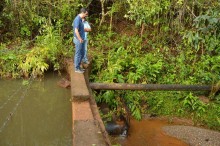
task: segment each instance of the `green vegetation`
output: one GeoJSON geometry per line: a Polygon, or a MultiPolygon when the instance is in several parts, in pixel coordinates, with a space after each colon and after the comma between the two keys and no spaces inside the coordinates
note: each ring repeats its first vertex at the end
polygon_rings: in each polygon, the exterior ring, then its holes
{"type": "Polygon", "coordinates": [[[98,82],[113,83],[128,83],[145,84],[149,83],[162,84],[211,84],[216,85],[211,93],[195,92],[167,92],[113,91],[101,91],[96,94],[96,98],[97,102],[105,102],[111,107],[112,111],[117,112],[119,107],[123,105],[121,99],[127,104],[132,114],[136,119],[140,119],[143,113],[162,115],[170,117],[174,116],[190,118],[196,123],[203,124],[214,129],[220,130],[220,96],[218,92],[220,79],[220,5],[218,1],[214,0],[200,0],[196,1],[176,0],[150,0],[146,2],[145,0],[113,0],[109,1],[105,0],[95,1],[87,0],[83,1],[77,0],[70,0],[56,1],[44,0],[39,2],[35,0],[29,1],[15,2],[4,0],[0,5],[0,76],[16,78],[30,75],[41,76],[47,69],[60,70],[63,68],[64,57],[72,57],[73,50],[72,41],[72,21],[81,6],[85,6],[90,8],[90,14],[89,21],[92,22],[93,31],[90,35],[89,53],[93,58],[93,68],[91,77],[91,81],[98,82]],[[204,103],[197,97],[201,95],[206,95],[210,101],[209,103],[204,103]]]}

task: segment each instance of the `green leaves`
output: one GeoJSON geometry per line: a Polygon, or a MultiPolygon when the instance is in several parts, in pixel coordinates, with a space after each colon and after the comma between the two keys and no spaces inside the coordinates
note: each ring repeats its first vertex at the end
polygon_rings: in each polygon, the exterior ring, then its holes
{"type": "Polygon", "coordinates": [[[127,1],[129,5],[129,9],[126,15],[125,14],[125,18],[127,18],[136,22],[136,25],[141,26],[141,24],[146,23],[153,22],[152,20],[153,17],[161,12],[165,9],[169,8],[170,4],[170,1],[164,0],[160,1],[156,0],[147,0],[149,1],[143,0],[127,0],[127,1]]]}
{"type": "Polygon", "coordinates": [[[185,38],[189,39],[188,40],[188,45],[190,45],[198,51],[202,49],[203,50],[208,51],[206,52],[212,54],[212,52],[217,52],[215,53],[219,54],[220,48],[220,34],[219,36],[220,31],[220,27],[219,13],[219,9],[211,9],[207,11],[206,11],[204,15],[197,16],[194,20],[193,26],[196,28],[191,31],[190,29],[187,34],[186,32],[185,38]]]}
{"type": "Polygon", "coordinates": [[[55,70],[60,70],[61,68],[62,58],[60,57],[64,57],[64,52],[62,39],[61,35],[58,30],[51,26],[46,24],[45,23],[42,27],[41,35],[40,35],[36,38],[36,42],[32,48],[30,49],[26,47],[29,47],[27,43],[19,45],[14,48],[10,49],[6,48],[6,45],[1,45],[0,50],[0,76],[12,77],[14,78],[23,76],[27,76],[31,74],[35,75],[36,76],[42,76],[45,71],[49,68],[49,64],[51,65],[50,67],[54,69],[55,70]]]}
{"type": "Polygon", "coordinates": [[[190,92],[183,101],[183,106],[184,106],[186,110],[192,111],[196,111],[197,112],[197,116],[199,116],[200,118],[201,114],[203,114],[206,110],[206,105],[199,100],[198,97],[193,96],[191,92],[190,92]]]}
{"type": "MultiPolygon", "coordinates": [[[[95,63],[94,62],[93,68],[93,72],[97,72],[94,74],[99,74],[99,76],[95,78],[97,81],[102,82],[109,82],[122,83],[126,82],[127,83],[141,83],[156,82],[156,80],[159,76],[163,67],[163,61],[161,57],[161,55],[157,56],[156,57],[156,53],[152,52],[147,53],[144,55],[140,54],[143,52],[140,49],[140,37],[139,39],[135,37],[133,38],[129,38],[129,39],[124,36],[120,37],[122,38],[118,38],[118,41],[116,41],[112,42],[118,45],[115,45],[113,49],[110,50],[109,49],[107,53],[103,54],[102,52],[98,52],[93,55],[95,63]]],[[[99,42],[101,46],[102,44],[104,44],[99,42]]],[[[105,35],[104,38],[106,37],[105,35]]]]}
{"type": "MultiPolygon", "coordinates": [[[[93,82],[123,83],[150,83],[179,84],[208,84],[219,79],[219,57],[217,56],[204,55],[200,56],[197,51],[190,48],[183,48],[180,46],[174,50],[166,46],[154,49],[147,49],[143,51],[139,44],[140,40],[136,37],[131,38],[124,37],[125,35],[118,37],[116,35],[114,39],[110,37],[107,43],[112,46],[104,49],[100,47],[106,45],[104,41],[108,39],[105,34],[98,34],[99,37],[105,39],[103,41],[98,39],[97,50],[93,55],[94,61],[92,74],[93,74],[92,78],[93,82]],[[173,50],[176,53],[172,53],[173,50]]],[[[115,108],[120,105],[120,101],[116,100],[116,97],[120,97],[124,99],[131,112],[132,116],[137,119],[141,119],[141,114],[145,112],[154,113],[164,115],[176,115],[181,116],[193,113],[194,117],[201,119],[207,111],[207,106],[202,103],[197,97],[190,94],[161,93],[155,92],[154,93],[129,91],[123,92],[111,92],[107,91],[99,94],[97,102],[98,101],[106,102],[115,108]],[[177,97],[185,97],[180,101],[177,97]],[[147,106],[148,108],[143,108],[143,105],[147,106]]]]}
{"type": "Polygon", "coordinates": [[[18,67],[21,69],[24,74],[28,74],[30,73],[36,76],[39,75],[43,75],[44,71],[46,71],[47,70],[49,66],[45,61],[46,56],[44,56],[44,55],[47,50],[48,49],[43,48],[35,47],[37,48],[33,48],[33,50],[32,50],[28,53],[26,55],[23,60],[22,59],[18,67]]]}
{"type": "Polygon", "coordinates": [[[18,63],[19,62],[21,58],[20,54],[24,53],[21,51],[12,50],[8,50],[5,45],[2,45],[2,49],[0,46],[1,50],[0,48],[0,76],[3,77],[10,77],[15,78],[20,76],[19,74],[19,70],[17,69],[18,63]]]}
{"type": "Polygon", "coordinates": [[[133,117],[138,120],[141,120],[142,116],[140,110],[141,109],[134,105],[129,105],[129,107],[131,111],[133,117]]]}

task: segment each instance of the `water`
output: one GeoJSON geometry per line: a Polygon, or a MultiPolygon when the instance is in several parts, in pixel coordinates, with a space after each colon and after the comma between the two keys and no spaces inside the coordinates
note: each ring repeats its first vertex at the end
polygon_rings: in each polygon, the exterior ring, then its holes
{"type": "MultiPolygon", "coordinates": [[[[57,82],[63,77],[59,77],[54,73],[48,73],[42,81],[33,81],[30,90],[28,90],[27,94],[22,101],[10,119],[7,124],[0,133],[0,146],[68,146],[72,145],[72,126],[70,94],[70,90],[64,89],[57,86],[57,82]]],[[[24,91],[28,87],[22,86],[22,80],[0,80],[0,108],[4,103],[8,103],[0,110],[0,128],[6,120],[6,118],[17,104],[24,91]],[[13,94],[13,93],[21,87],[21,91],[20,91],[9,100],[9,95],[13,94]]]]}
{"type": "Polygon", "coordinates": [[[119,144],[123,146],[188,146],[187,144],[180,140],[176,138],[166,135],[161,129],[163,126],[170,125],[167,121],[152,119],[147,119],[149,120],[144,120],[140,121],[132,120],[131,121],[129,132],[129,136],[127,138],[117,137],[112,137],[111,140],[113,144],[119,144]]]}

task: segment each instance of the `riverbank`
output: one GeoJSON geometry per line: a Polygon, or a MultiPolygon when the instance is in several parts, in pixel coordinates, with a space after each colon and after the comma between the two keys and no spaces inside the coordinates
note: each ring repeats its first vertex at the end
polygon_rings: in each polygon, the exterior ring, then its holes
{"type": "Polygon", "coordinates": [[[220,144],[220,132],[218,131],[212,130],[207,127],[197,124],[197,126],[195,126],[195,124],[192,120],[184,118],[172,117],[173,118],[163,117],[150,117],[150,115],[146,115],[145,114],[144,119],[153,120],[151,119],[156,120],[166,121],[171,125],[168,125],[161,127],[161,131],[162,130],[164,134],[169,136],[174,137],[184,142],[188,145],[193,146],[219,146],[220,144]]]}
{"type": "Polygon", "coordinates": [[[173,137],[175,137],[182,140],[190,145],[195,146],[219,146],[220,144],[220,133],[216,131],[205,129],[197,127],[189,126],[178,125],[174,126],[167,126],[163,127],[163,131],[165,131],[165,133],[173,137]]]}

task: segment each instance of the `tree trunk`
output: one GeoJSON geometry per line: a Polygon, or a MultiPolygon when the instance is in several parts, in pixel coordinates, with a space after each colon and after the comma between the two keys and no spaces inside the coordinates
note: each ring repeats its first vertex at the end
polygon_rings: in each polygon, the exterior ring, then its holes
{"type": "Polygon", "coordinates": [[[145,23],[142,23],[141,32],[141,39],[142,39],[145,27],[145,23]]]}
{"type": "Polygon", "coordinates": [[[109,32],[110,30],[111,32],[112,26],[113,14],[111,11],[110,22],[109,32]]]}
{"type": "Polygon", "coordinates": [[[105,0],[100,0],[102,9],[102,14],[101,12],[102,16],[102,17],[100,21],[99,27],[100,27],[102,23],[103,23],[105,19],[105,15],[104,6],[105,0]]]}

